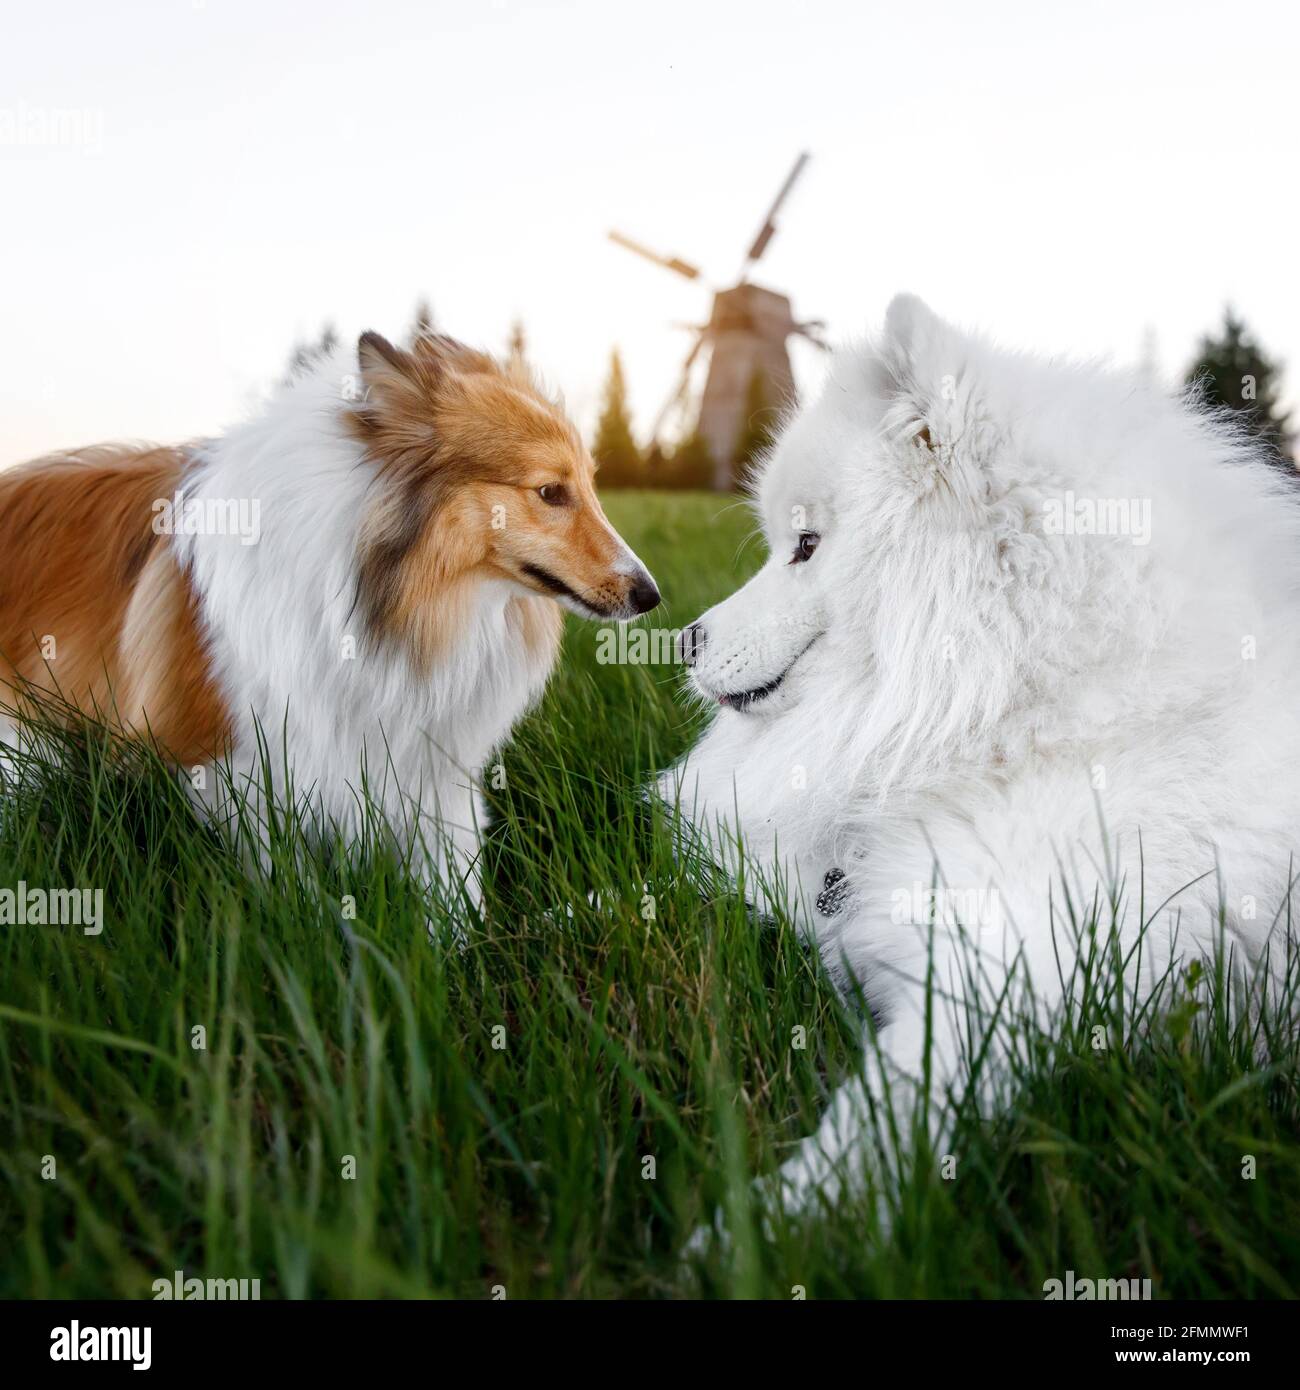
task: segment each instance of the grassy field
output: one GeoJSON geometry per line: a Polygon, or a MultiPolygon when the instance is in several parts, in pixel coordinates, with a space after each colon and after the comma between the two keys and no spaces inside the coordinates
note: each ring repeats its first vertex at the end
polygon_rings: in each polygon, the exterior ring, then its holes
{"type": "MultiPolygon", "coordinates": [[[[545,701],[505,751],[490,848],[490,910],[463,954],[434,949],[400,867],[373,855],[277,856],[272,872],[250,879],[230,851],[197,824],[162,770],[148,761],[111,776],[93,744],[26,786],[0,819],[0,886],[102,886],[106,926],[99,937],[68,927],[0,925],[0,1293],[148,1298],[157,1277],[260,1278],[262,1296],[600,1297],[763,1296],[1038,1297],[1050,1277],[1151,1278],[1156,1297],[1295,1296],[1300,1290],[1300,1108],[1293,1051],[1260,1068],[1217,1010],[1213,977],[1187,981],[1187,999],[1148,1045],[1094,1049],[1090,1029],[1108,1006],[1098,998],[1068,1035],[1029,1049],[1018,1107],[993,1125],[966,1120],[954,1141],[958,1176],[947,1181],[924,1154],[903,1176],[888,1237],[861,1200],[814,1224],[761,1237],[749,1185],[813,1128],[830,1088],[854,1063],[855,1021],[785,925],[760,930],[735,896],[680,873],[638,789],[689,744],[694,726],[671,667],[598,664],[596,628],[570,620],[562,662],[545,701]],[[732,1224],[732,1246],[699,1262],[680,1257],[683,1238],[720,1203],[732,1224]]],[[[711,497],[614,493],[609,515],[654,571],[669,602],[655,625],[680,625],[727,592],[761,562],[743,507],[711,497]]]]}

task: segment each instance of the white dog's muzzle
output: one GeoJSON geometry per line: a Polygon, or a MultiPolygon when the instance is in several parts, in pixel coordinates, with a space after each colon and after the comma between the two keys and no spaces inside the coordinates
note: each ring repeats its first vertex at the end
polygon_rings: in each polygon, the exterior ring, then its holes
{"type": "Polygon", "coordinates": [[[784,564],[770,562],[749,583],[705,614],[681,634],[681,654],[699,691],[707,698],[736,711],[744,711],[772,701],[804,654],[825,631],[825,611],[815,591],[799,593],[793,606],[784,564]]]}

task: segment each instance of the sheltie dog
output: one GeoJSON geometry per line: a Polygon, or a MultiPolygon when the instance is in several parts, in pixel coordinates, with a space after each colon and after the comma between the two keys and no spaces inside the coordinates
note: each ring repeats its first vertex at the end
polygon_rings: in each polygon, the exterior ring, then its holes
{"type": "MultiPolygon", "coordinates": [[[[363,789],[424,880],[455,875],[477,899],[475,862],[484,815],[479,780],[487,760],[542,691],[559,653],[563,607],[590,619],[625,621],[656,606],[660,596],[651,575],[607,521],[595,492],[593,461],[573,425],[527,376],[444,336],[421,336],[406,350],[368,333],[314,363],[278,391],[256,418],[214,439],[182,447],[102,446],[46,457],[0,473],[0,677],[11,711],[49,694],[156,744],[182,769],[210,815],[230,815],[237,790],[264,816],[268,794],[306,809],[309,828],[348,835],[361,829],[363,789]]],[[[19,741],[20,721],[0,719],[0,739],[19,741]]]]}
{"type": "Polygon", "coordinates": [[[787,422],[761,472],[754,494],[770,557],[753,579],[687,629],[682,647],[695,688],[717,711],[710,728],[659,787],[723,863],[743,844],[750,870],[815,942],[831,970],[862,991],[867,1061],[773,1183],[787,1209],[800,1209],[880,1170],[873,1135],[910,1135],[918,1105],[934,1145],[946,1142],[957,1101],[986,1113],[1008,1097],[1012,1009],[1052,1029],[1080,993],[1089,914],[1098,917],[1096,946],[1139,1006],[1196,959],[1222,950],[1239,985],[1246,977],[1276,1004],[1292,938],[1290,894],[1300,843],[1300,498],[1293,471],[1225,419],[1134,374],[1011,353],[945,323],[913,297],[899,297],[877,342],[836,356],[821,396],[787,422]]]}

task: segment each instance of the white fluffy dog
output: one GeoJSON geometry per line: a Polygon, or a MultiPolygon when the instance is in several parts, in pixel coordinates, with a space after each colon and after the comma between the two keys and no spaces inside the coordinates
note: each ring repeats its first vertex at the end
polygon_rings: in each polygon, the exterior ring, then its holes
{"type": "MultiPolygon", "coordinates": [[[[1130,982],[1138,987],[1225,940],[1239,968],[1276,978],[1285,949],[1289,876],[1300,845],[1300,490],[1228,424],[1132,375],[1012,354],[954,328],[908,296],[893,301],[879,342],[836,358],[821,397],[790,420],[761,473],[756,498],[771,556],[758,575],[687,630],[686,657],[697,689],[722,708],[700,742],[660,786],[725,861],[737,839],[834,970],[851,971],[881,1025],[862,1078],[846,1085],[780,1178],[787,1208],[833,1193],[870,1163],[864,1125],[888,1094],[895,1107],[929,1063],[932,1089],[922,1102],[936,1141],[946,1125],[944,1098],[970,1085],[970,1006],[1027,979],[1044,1021],[1061,1005],[1072,966],[1064,900],[1119,927],[1130,982]],[[927,971],[943,999],[926,1030],[927,971]]],[[[1007,1072],[995,1038],[972,1081],[977,1104],[991,1105],[1007,1072]]]]}

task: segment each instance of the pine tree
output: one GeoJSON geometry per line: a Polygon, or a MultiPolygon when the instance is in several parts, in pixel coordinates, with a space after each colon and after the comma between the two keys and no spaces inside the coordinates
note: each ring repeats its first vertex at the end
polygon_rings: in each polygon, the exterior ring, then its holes
{"type": "Polygon", "coordinates": [[[697,430],[680,442],[669,461],[669,471],[672,487],[682,490],[712,490],[715,485],[715,463],[708,443],[697,430]]]}
{"type": "Polygon", "coordinates": [[[601,482],[608,486],[631,486],[641,481],[642,465],[641,455],[632,433],[625,378],[619,352],[616,348],[611,355],[610,368],[604,389],[603,404],[592,449],[593,456],[602,469],[601,482]]]}
{"type": "Polygon", "coordinates": [[[431,305],[427,297],[421,297],[417,302],[411,326],[408,335],[409,342],[413,344],[420,338],[432,336],[437,332],[431,305]]]}
{"type": "Polygon", "coordinates": [[[1278,463],[1289,468],[1294,466],[1287,452],[1290,440],[1287,414],[1280,409],[1278,401],[1280,366],[1266,355],[1253,338],[1240,318],[1229,307],[1225,309],[1223,325],[1218,335],[1207,335],[1202,339],[1196,359],[1187,372],[1187,382],[1199,384],[1208,404],[1228,407],[1238,412],[1248,430],[1266,443],[1278,463]]]}
{"type": "Polygon", "coordinates": [[[644,451],[641,470],[643,481],[642,485],[648,488],[665,488],[672,487],[672,453],[664,449],[656,438],[644,451]]]}
{"type": "Polygon", "coordinates": [[[317,340],[296,343],[290,355],[284,380],[286,384],[293,381],[296,377],[315,362],[328,355],[338,345],[338,337],[333,325],[327,322],[323,326],[317,340]]]}
{"type": "Polygon", "coordinates": [[[523,321],[516,318],[512,324],[507,342],[507,366],[512,372],[527,373],[527,342],[523,321]]]}

